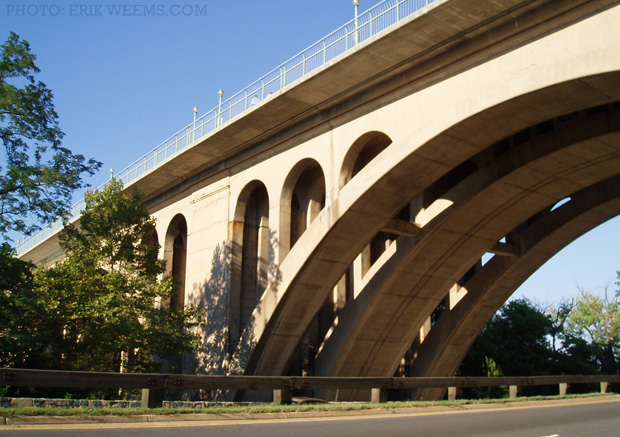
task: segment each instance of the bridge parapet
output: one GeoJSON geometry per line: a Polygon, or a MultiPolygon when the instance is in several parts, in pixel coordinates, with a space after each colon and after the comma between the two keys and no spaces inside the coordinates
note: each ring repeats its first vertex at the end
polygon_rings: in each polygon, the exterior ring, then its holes
{"type": "MultiPolygon", "coordinates": [[[[353,50],[357,45],[380,33],[417,12],[440,0],[384,0],[359,16],[358,18],[350,21],[309,47],[278,66],[254,82],[224,101],[220,101],[218,105],[172,135],[157,146],[117,173],[115,177],[127,187],[142,176],[157,169],[180,152],[197,144],[206,136],[215,131],[222,128],[224,124],[242,115],[262,102],[311,74],[322,67],[353,50]]],[[[59,220],[30,237],[16,247],[19,257],[63,228],[63,221],[59,220]]],[[[73,205],[69,214],[70,220],[77,219],[85,207],[83,199],[73,205]]]]}

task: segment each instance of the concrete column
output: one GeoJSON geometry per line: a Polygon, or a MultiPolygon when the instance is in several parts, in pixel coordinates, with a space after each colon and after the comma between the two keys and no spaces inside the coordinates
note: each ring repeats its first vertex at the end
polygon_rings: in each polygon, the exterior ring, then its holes
{"type": "Polygon", "coordinates": [[[229,235],[231,235],[231,263],[230,286],[227,303],[228,307],[228,326],[230,338],[230,342],[228,352],[232,354],[237,345],[240,335],[240,311],[242,271],[242,255],[244,223],[239,221],[231,221],[229,224],[229,235]]]}
{"type": "Polygon", "coordinates": [[[602,394],[606,394],[608,392],[609,384],[608,382],[601,382],[600,385],[600,389],[602,394]]]}
{"type": "Polygon", "coordinates": [[[159,408],[163,406],[164,389],[142,389],[141,406],[143,408],[159,408]]]}
{"type": "Polygon", "coordinates": [[[346,303],[347,299],[347,273],[341,277],[336,286],[334,290],[335,312],[338,313],[343,309],[346,303]]]}
{"type": "Polygon", "coordinates": [[[515,385],[510,385],[509,388],[509,397],[510,399],[514,399],[518,397],[520,393],[519,387],[515,385]]]}
{"type": "Polygon", "coordinates": [[[372,264],[371,259],[371,248],[370,244],[366,246],[365,246],[360,255],[361,266],[360,275],[361,273],[360,279],[363,279],[366,274],[370,268],[372,264]]]}
{"type": "Polygon", "coordinates": [[[362,256],[360,253],[355,259],[353,263],[352,274],[353,272],[353,296],[355,299],[361,290],[361,282],[363,277],[362,272],[363,268],[362,267],[362,256]]]}
{"type": "Polygon", "coordinates": [[[423,342],[426,337],[430,333],[431,327],[431,317],[429,316],[425,321],[423,325],[420,329],[420,332],[418,337],[420,345],[423,342]]]}
{"type": "Polygon", "coordinates": [[[457,389],[456,387],[449,387],[448,390],[448,400],[454,400],[456,399],[457,389]]]}
{"type": "Polygon", "coordinates": [[[273,403],[276,405],[287,404],[291,404],[292,402],[292,394],[293,394],[292,390],[288,389],[277,389],[273,391],[273,403]]]}
{"type": "Polygon", "coordinates": [[[467,293],[467,289],[458,285],[459,284],[454,284],[450,290],[449,295],[449,310],[452,310],[457,304],[467,293]]]}
{"type": "Polygon", "coordinates": [[[561,396],[565,396],[567,391],[568,385],[567,383],[560,383],[559,386],[559,395],[561,396]]]}
{"type": "Polygon", "coordinates": [[[260,224],[258,229],[257,250],[257,277],[256,300],[257,303],[268,285],[269,255],[270,244],[269,221],[268,217],[264,216],[260,218],[260,224]]]}
{"type": "Polygon", "coordinates": [[[383,403],[387,402],[387,390],[382,389],[378,388],[374,388],[372,389],[371,390],[371,402],[374,403],[383,403]]]}

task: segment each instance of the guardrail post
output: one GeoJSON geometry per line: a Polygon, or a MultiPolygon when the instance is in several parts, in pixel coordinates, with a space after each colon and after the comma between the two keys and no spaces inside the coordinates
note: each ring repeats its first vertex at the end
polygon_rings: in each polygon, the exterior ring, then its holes
{"type": "Polygon", "coordinates": [[[509,388],[509,398],[512,399],[516,399],[519,395],[520,391],[518,386],[514,385],[510,385],[509,388]]]}
{"type": "Polygon", "coordinates": [[[608,382],[600,382],[600,388],[601,394],[605,394],[608,392],[609,384],[608,382]]]}
{"type": "Polygon", "coordinates": [[[276,405],[287,404],[291,404],[292,402],[292,397],[293,391],[290,389],[277,389],[273,390],[273,403],[276,405]]]}
{"type": "Polygon", "coordinates": [[[374,403],[383,403],[387,402],[387,390],[379,388],[372,388],[371,391],[371,402],[374,403]]]}
{"type": "Polygon", "coordinates": [[[455,400],[456,398],[457,391],[457,387],[448,387],[448,400],[455,400]]]}
{"type": "Polygon", "coordinates": [[[154,389],[142,389],[141,408],[161,408],[163,405],[164,389],[154,389]]]}
{"type": "Polygon", "coordinates": [[[559,386],[559,395],[561,396],[565,396],[567,391],[568,385],[567,383],[560,383],[559,386]]]}

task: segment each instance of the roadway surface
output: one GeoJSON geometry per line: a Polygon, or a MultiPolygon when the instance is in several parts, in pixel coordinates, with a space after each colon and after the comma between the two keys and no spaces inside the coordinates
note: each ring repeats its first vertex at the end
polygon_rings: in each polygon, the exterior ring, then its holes
{"type": "Polygon", "coordinates": [[[145,435],[154,436],[182,435],[187,436],[293,436],[297,437],[320,436],[479,436],[525,437],[554,436],[564,437],[575,436],[620,436],[620,396],[605,398],[531,403],[527,402],[497,405],[475,405],[438,409],[431,408],[391,412],[376,413],[368,412],[354,415],[346,414],[335,417],[294,418],[288,419],[246,419],[187,422],[81,425],[42,425],[0,426],[0,434],[21,436],[110,436],[119,437],[145,435]]]}

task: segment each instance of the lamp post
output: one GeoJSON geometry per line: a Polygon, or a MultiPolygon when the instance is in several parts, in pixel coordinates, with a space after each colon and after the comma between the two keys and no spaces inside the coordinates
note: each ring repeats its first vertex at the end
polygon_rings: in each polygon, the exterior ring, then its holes
{"type": "Polygon", "coordinates": [[[358,10],[360,2],[360,0],[353,0],[353,4],[355,9],[355,26],[354,41],[356,45],[359,42],[358,27],[358,10]]]}
{"type": "Polygon", "coordinates": [[[217,125],[218,127],[221,123],[222,122],[221,117],[221,110],[222,98],[224,94],[224,92],[221,88],[218,93],[219,97],[218,111],[216,127],[217,125]]]}
{"type": "Polygon", "coordinates": [[[192,139],[193,142],[195,138],[196,120],[198,110],[198,106],[194,106],[193,110],[194,114],[193,120],[192,139]]]}

